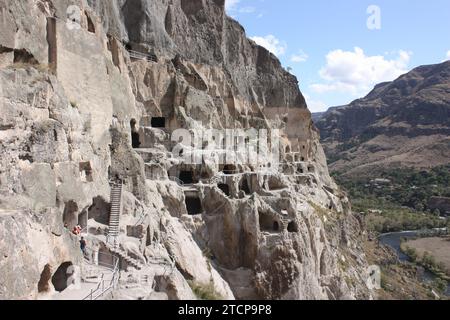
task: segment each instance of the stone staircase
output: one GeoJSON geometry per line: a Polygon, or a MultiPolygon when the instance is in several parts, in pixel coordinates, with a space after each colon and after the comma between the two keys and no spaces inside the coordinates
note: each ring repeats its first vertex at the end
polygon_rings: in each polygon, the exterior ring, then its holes
{"type": "Polygon", "coordinates": [[[115,246],[109,246],[109,250],[112,251],[110,252],[117,255],[122,259],[129,265],[137,269],[137,270],[141,270],[144,266],[144,264],[139,261],[138,260],[131,257],[127,254],[127,252],[115,246]]]}
{"type": "Polygon", "coordinates": [[[121,182],[119,183],[114,183],[111,188],[110,201],[111,205],[109,222],[109,226],[108,237],[116,240],[119,235],[120,231],[120,217],[122,210],[122,190],[123,186],[121,182]]]}

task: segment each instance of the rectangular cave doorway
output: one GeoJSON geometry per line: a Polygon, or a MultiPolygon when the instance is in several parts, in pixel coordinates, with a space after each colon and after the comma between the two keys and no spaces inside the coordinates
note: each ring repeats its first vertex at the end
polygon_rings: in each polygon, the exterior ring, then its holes
{"type": "Polygon", "coordinates": [[[179,175],[179,180],[183,182],[183,184],[188,184],[186,185],[197,183],[199,182],[194,178],[194,172],[192,171],[188,171],[184,170],[186,171],[181,171],[179,175]]]}
{"type": "Polygon", "coordinates": [[[154,128],[165,128],[166,126],[166,118],[164,117],[152,117],[151,120],[151,127],[154,128]]]}
{"type": "Polygon", "coordinates": [[[198,215],[203,213],[203,208],[202,203],[199,197],[186,197],[185,201],[188,214],[189,215],[198,215]]]}

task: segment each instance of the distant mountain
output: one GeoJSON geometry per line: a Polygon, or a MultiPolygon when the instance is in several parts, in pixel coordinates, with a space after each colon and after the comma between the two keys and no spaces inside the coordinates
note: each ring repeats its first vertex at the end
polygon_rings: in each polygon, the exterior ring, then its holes
{"type": "Polygon", "coordinates": [[[450,61],[439,64],[419,67],[393,81],[379,84],[366,97],[357,100],[345,106],[331,108],[324,114],[317,117],[316,125],[320,130],[323,144],[330,163],[331,170],[349,175],[360,174],[366,172],[372,172],[389,168],[403,167],[428,168],[450,163],[450,61]]]}
{"type": "Polygon", "coordinates": [[[324,114],[325,116],[325,112],[320,112],[316,113],[312,113],[312,119],[316,124],[323,116],[324,114]]]}

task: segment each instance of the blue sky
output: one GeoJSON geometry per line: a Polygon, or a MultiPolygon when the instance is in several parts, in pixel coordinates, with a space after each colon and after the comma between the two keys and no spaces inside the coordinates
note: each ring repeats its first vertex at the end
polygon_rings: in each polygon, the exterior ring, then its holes
{"type": "Polygon", "coordinates": [[[378,83],[391,80],[419,65],[439,63],[450,58],[450,1],[446,0],[338,0],[226,0],[227,12],[245,27],[247,35],[277,55],[285,68],[290,67],[300,82],[300,88],[307,99],[310,109],[314,112],[326,110],[328,107],[346,104],[365,95],[378,83]]]}

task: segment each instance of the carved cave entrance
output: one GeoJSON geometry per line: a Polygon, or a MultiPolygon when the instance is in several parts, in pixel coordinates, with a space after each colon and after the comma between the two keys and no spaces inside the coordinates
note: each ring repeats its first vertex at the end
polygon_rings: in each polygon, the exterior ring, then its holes
{"type": "Polygon", "coordinates": [[[52,277],[52,283],[56,291],[61,292],[65,290],[70,285],[74,282],[73,276],[74,274],[74,270],[72,262],[63,262],[65,263],[61,264],[52,277]]]}
{"type": "Polygon", "coordinates": [[[202,203],[199,197],[186,197],[185,201],[187,210],[189,215],[198,215],[203,213],[203,210],[202,203]]]}
{"type": "Polygon", "coordinates": [[[166,118],[162,117],[152,117],[151,120],[151,127],[156,128],[165,128],[166,126],[166,118]]]}
{"type": "Polygon", "coordinates": [[[130,121],[131,131],[132,143],[132,147],[135,149],[139,148],[141,144],[138,130],[136,126],[137,122],[134,118],[130,121]]]}

